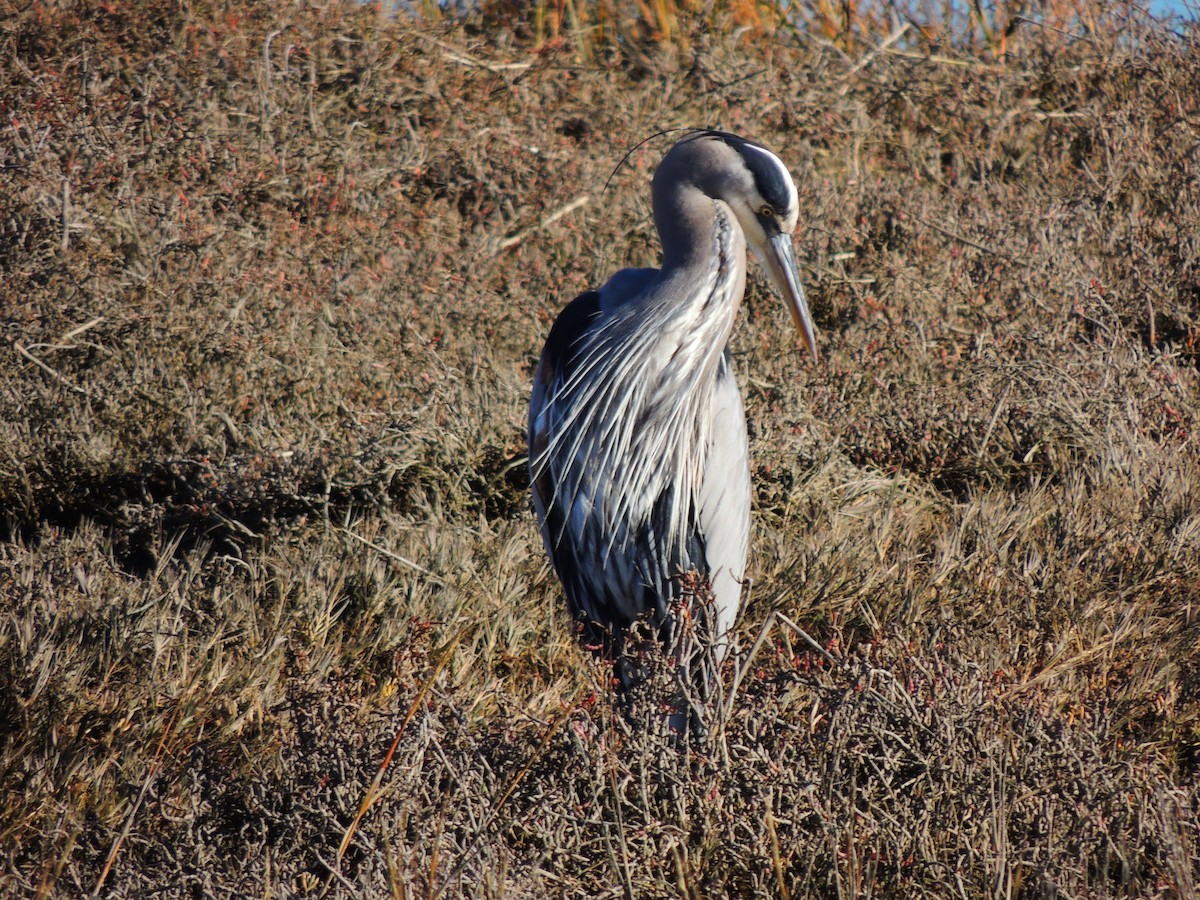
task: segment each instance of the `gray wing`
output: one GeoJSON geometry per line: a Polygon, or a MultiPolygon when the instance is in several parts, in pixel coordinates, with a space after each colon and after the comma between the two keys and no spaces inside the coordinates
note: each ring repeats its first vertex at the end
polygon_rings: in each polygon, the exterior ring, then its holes
{"type": "Polygon", "coordinates": [[[749,546],[751,493],[747,431],[743,405],[727,350],[716,378],[714,393],[714,412],[706,462],[699,493],[698,526],[702,536],[717,613],[716,632],[720,646],[724,645],[723,637],[731,630],[739,608],[749,546]]]}
{"type": "Polygon", "coordinates": [[[578,365],[578,356],[588,332],[601,313],[599,292],[592,291],[579,295],[557,316],[542,351],[533,381],[528,424],[529,470],[534,506],[548,554],[564,582],[558,550],[567,527],[566,516],[568,512],[556,490],[557,478],[553,456],[548,450],[564,417],[561,408],[563,386],[569,382],[578,365]]]}
{"type": "Polygon", "coordinates": [[[587,498],[594,495],[584,486],[577,485],[574,494],[561,487],[587,475],[587,461],[571,458],[564,452],[561,431],[571,419],[571,408],[577,396],[567,388],[579,368],[589,332],[602,314],[600,292],[588,292],[576,297],[558,316],[547,339],[535,373],[528,420],[529,468],[533,502],[545,548],[563,587],[572,614],[586,628],[585,642],[598,645],[606,639],[597,626],[615,621],[604,598],[604,573],[597,571],[596,541],[587,513],[587,498]],[[577,467],[584,470],[584,475],[576,475],[577,467]]]}
{"type": "MultiPolygon", "coordinates": [[[[604,491],[619,480],[620,473],[601,470],[589,455],[589,444],[575,445],[562,432],[574,418],[575,409],[588,395],[571,387],[588,351],[588,339],[597,322],[623,304],[657,274],[655,269],[622,270],[599,291],[582,294],[564,309],[552,327],[535,373],[529,416],[529,464],[533,500],[546,550],[563,585],[570,610],[584,628],[584,640],[590,644],[607,644],[618,653],[624,629],[641,614],[651,611],[660,622],[666,615],[668,600],[677,591],[671,579],[678,573],[695,569],[704,570],[703,537],[693,521],[683,548],[668,546],[667,535],[674,490],[685,488],[678,484],[656,500],[649,521],[638,523],[610,523],[595,512],[595,505],[603,502],[604,491]]],[[[634,427],[634,423],[613,423],[617,427],[634,427]]]]}

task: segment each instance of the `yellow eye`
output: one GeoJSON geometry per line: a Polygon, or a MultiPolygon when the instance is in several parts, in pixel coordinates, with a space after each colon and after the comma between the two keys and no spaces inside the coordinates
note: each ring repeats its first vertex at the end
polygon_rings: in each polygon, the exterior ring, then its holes
{"type": "Polygon", "coordinates": [[[760,210],[760,215],[766,218],[772,218],[775,214],[774,209],[769,205],[764,205],[760,210]]]}

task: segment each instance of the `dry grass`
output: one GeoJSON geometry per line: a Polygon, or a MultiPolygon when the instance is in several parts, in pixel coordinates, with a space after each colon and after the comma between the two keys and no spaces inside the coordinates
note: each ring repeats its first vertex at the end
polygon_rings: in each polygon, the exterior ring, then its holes
{"type": "Polygon", "coordinates": [[[1190,897],[1200,877],[1200,64],[1195,26],[1172,31],[1122,7],[1057,5],[1064,28],[1012,23],[1011,7],[966,25],[958,42],[933,18],[833,20],[834,4],[799,4],[804,27],[783,27],[759,4],[557,6],[593,25],[549,28],[545,4],[526,13],[497,2],[464,23],[436,13],[392,18],[366,6],[195,2],[28,3],[0,18],[0,513],[0,886],[20,895],[663,896],[1190,897]],[[655,260],[646,183],[665,141],[645,145],[603,190],[624,150],[661,128],[699,123],[739,130],[777,149],[798,175],[806,218],[796,245],[821,334],[822,363],[812,367],[757,274],[733,346],[751,418],[757,496],[752,589],[727,683],[731,712],[706,749],[681,753],[614,718],[603,676],[576,646],[527,508],[522,424],[532,361],[560,305],[622,264],[655,260]]]}

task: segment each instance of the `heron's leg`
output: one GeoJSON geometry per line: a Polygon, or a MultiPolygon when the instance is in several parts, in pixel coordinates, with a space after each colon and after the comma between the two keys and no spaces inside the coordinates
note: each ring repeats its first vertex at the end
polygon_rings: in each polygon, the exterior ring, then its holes
{"type": "Polygon", "coordinates": [[[672,716],[672,731],[680,735],[688,734],[694,742],[701,743],[706,739],[711,717],[711,705],[719,683],[719,656],[716,641],[716,617],[711,586],[708,581],[697,573],[690,573],[678,578],[679,594],[673,599],[664,643],[674,663],[676,691],[675,710],[672,716]]]}

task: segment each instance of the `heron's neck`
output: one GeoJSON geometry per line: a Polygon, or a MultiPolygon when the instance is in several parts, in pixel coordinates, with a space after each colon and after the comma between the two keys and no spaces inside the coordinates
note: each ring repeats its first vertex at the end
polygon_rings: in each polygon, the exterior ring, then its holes
{"type": "MultiPolygon", "coordinates": [[[[654,196],[654,216],[663,251],[662,267],[664,275],[682,270],[702,271],[717,263],[714,238],[718,225],[718,202],[690,184],[673,184],[663,187],[656,184],[654,196]]],[[[736,229],[738,224],[726,206],[725,211],[736,229]]],[[[741,252],[744,259],[744,243],[741,252]]]]}
{"type": "Polygon", "coordinates": [[[651,393],[649,402],[676,405],[679,397],[704,396],[696,393],[698,383],[715,377],[731,333],[743,295],[746,269],[745,238],[733,212],[725,204],[714,200],[693,189],[673,192],[670,206],[656,193],[655,214],[664,246],[663,263],[654,287],[647,293],[639,327],[645,340],[655,346],[647,361],[658,377],[651,379],[659,388],[651,393]]]}
{"type": "Polygon", "coordinates": [[[669,298],[671,318],[690,334],[690,340],[709,341],[712,352],[722,353],[743,295],[746,269],[746,248],[744,235],[733,211],[723,202],[712,199],[693,186],[676,184],[655,193],[655,218],[663,245],[663,259],[660,277],[660,298],[669,298]]]}

